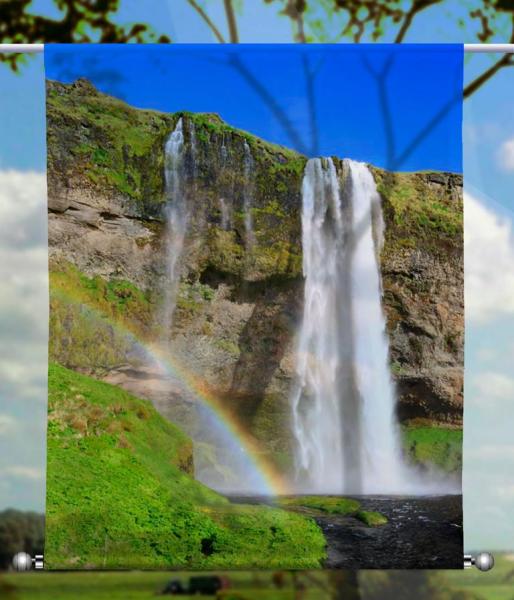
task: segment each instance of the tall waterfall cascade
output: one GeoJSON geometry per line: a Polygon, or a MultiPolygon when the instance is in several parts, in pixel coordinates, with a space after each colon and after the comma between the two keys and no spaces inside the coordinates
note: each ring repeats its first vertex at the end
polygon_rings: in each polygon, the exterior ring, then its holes
{"type": "Polygon", "coordinates": [[[343,164],[344,186],[331,159],[313,158],[306,164],[302,188],[302,223],[303,269],[305,280],[303,316],[298,338],[296,373],[297,382],[292,394],[292,427],[296,443],[297,491],[307,493],[417,493],[417,478],[403,462],[395,413],[395,389],[390,375],[388,342],[383,308],[379,258],[384,228],[379,197],[372,174],[365,164],[345,159],[343,164]]]}

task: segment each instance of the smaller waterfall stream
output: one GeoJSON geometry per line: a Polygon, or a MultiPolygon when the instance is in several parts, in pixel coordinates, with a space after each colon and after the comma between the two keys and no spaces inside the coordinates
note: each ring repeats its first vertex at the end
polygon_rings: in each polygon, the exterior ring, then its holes
{"type": "MultiPolygon", "coordinates": [[[[218,490],[241,493],[270,493],[269,485],[262,473],[256,468],[248,451],[232,433],[230,429],[209,405],[175,373],[167,368],[166,361],[155,360],[147,368],[167,392],[158,394],[162,409],[170,411],[170,405],[185,404],[176,420],[194,440],[194,452],[195,474],[198,480],[218,490]]],[[[167,277],[164,292],[163,322],[166,328],[163,344],[167,358],[176,359],[174,344],[169,335],[175,310],[181,275],[181,266],[184,261],[184,245],[193,202],[203,197],[199,193],[198,179],[199,173],[197,141],[194,122],[180,118],[164,145],[164,168],[166,201],[165,210],[166,227],[165,236],[167,277]]],[[[253,238],[250,205],[253,189],[253,158],[246,144],[243,161],[245,224],[248,244],[253,238]]],[[[220,196],[223,229],[228,229],[230,224],[229,204],[220,196]]],[[[228,153],[223,141],[222,152],[223,163],[227,160],[228,153]]]]}
{"type": "Polygon", "coordinates": [[[246,242],[247,247],[253,246],[254,242],[253,220],[251,210],[251,202],[253,190],[253,176],[254,162],[249,145],[245,139],[244,144],[244,177],[243,198],[244,220],[245,224],[246,242]]]}
{"type": "Polygon", "coordinates": [[[164,323],[167,329],[170,327],[175,307],[180,277],[179,260],[182,253],[187,223],[187,208],[185,182],[186,171],[185,158],[186,151],[183,132],[183,121],[180,117],[174,129],[165,144],[165,184],[166,204],[165,208],[166,226],[166,258],[168,282],[165,288],[164,313],[164,323]]]}

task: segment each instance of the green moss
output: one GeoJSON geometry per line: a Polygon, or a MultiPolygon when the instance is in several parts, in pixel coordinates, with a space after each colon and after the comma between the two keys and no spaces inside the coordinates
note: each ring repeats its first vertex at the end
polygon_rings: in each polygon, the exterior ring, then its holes
{"type": "Polygon", "coordinates": [[[306,496],[302,497],[298,496],[296,497],[284,497],[279,500],[279,505],[286,507],[302,507],[314,509],[331,514],[349,515],[351,516],[356,514],[360,507],[359,502],[355,500],[331,496],[306,496]]]}
{"type": "Polygon", "coordinates": [[[109,368],[122,362],[137,340],[155,339],[159,332],[159,327],[154,319],[156,298],[140,289],[131,282],[116,278],[108,281],[98,276],[88,277],[70,263],[62,261],[51,265],[50,276],[50,358],[74,367],[109,368]]]}
{"type": "Polygon", "coordinates": [[[359,510],[355,515],[356,518],[366,525],[370,527],[375,527],[383,525],[388,523],[388,519],[380,513],[372,511],[363,511],[359,510]]]}
{"type": "Polygon", "coordinates": [[[460,473],[462,466],[462,429],[455,429],[447,427],[427,426],[408,425],[403,427],[403,443],[404,451],[411,461],[417,464],[428,466],[435,466],[449,473],[460,473]]]}
{"type": "Polygon", "coordinates": [[[156,111],[138,110],[115,98],[99,93],[90,85],[82,85],[80,94],[76,93],[74,86],[69,86],[49,81],[47,95],[49,170],[70,171],[86,176],[91,182],[106,188],[113,188],[139,202],[158,203],[162,201],[163,183],[163,146],[165,138],[172,125],[172,118],[156,111]]]}
{"type": "Polygon", "coordinates": [[[49,371],[49,410],[45,562],[49,568],[114,568],[175,567],[204,568],[272,567],[309,568],[318,567],[325,556],[325,539],[314,521],[301,515],[266,506],[238,506],[191,478],[191,442],[179,429],[160,416],[148,402],[139,399],[120,389],[78,374],[57,365],[51,365],[49,371]]]}
{"type": "Polygon", "coordinates": [[[240,355],[241,351],[238,345],[234,342],[230,340],[223,339],[215,340],[215,346],[228,353],[236,357],[240,355]]]}
{"type": "Polygon", "coordinates": [[[392,173],[372,168],[377,182],[377,189],[384,199],[384,207],[386,215],[395,226],[392,230],[386,227],[386,240],[394,237],[394,242],[404,247],[414,247],[422,243],[436,245],[457,245],[462,243],[463,225],[462,199],[451,198],[446,187],[442,185],[433,184],[429,185],[420,173],[392,173]]]}

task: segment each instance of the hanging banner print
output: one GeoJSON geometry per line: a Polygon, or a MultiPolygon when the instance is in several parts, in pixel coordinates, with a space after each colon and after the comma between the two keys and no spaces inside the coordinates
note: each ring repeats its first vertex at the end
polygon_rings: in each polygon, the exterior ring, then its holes
{"type": "Polygon", "coordinates": [[[212,45],[46,45],[50,307],[47,503],[45,565],[53,569],[110,568],[228,569],[233,568],[461,568],[463,563],[461,482],[463,394],[463,240],[461,136],[463,47],[455,45],[216,46],[212,45]]]}

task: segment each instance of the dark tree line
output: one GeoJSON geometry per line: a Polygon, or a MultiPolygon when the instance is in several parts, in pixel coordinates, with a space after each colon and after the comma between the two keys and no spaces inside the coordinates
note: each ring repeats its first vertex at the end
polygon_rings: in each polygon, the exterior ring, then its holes
{"type": "Polygon", "coordinates": [[[45,529],[45,521],[43,515],[35,512],[24,512],[12,509],[8,509],[0,513],[0,570],[5,570],[10,566],[13,556],[18,552],[23,551],[29,553],[32,557],[36,554],[43,554],[45,529]]]}

